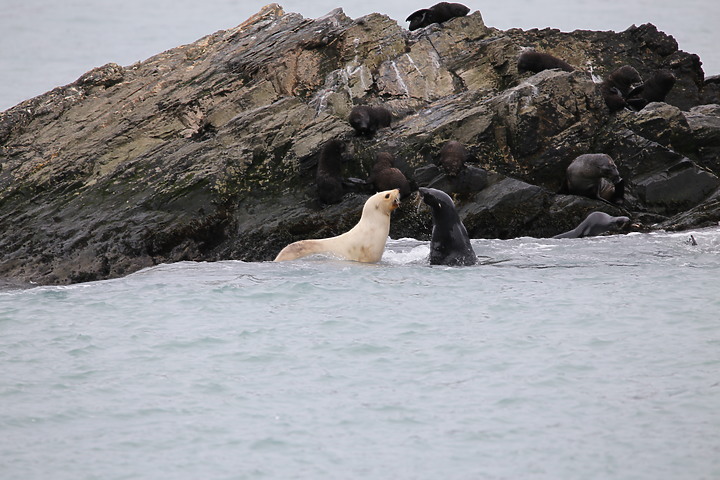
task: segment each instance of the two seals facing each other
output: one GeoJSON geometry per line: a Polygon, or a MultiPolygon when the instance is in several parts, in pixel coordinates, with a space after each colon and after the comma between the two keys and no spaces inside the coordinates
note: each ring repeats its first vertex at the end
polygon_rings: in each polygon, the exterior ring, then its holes
{"type": "Polygon", "coordinates": [[[471,10],[464,5],[458,3],[440,2],[429,8],[416,11],[409,16],[406,21],[410,22],[408,29],[412,31],[428,26],[434,23],[442,23],[453,18],[466,16],[471,10]]]}
{"type": "Polygon", "coordinates": [[[602,212],[592,212],[574,229],[552,237],[553,239],[574,238],[580,238],[592,236],[596,236],[609,231],[618,231],[623,229],[630,221],[629,217],[623,216],[614,217],[602,212]]]}
{"type": "Polygon", "coordinates": [[[471,245],[468,233],[457,212],[451,198],[443,191],[431,188],[422,187],[418,189],[424,202],[432,209],[433,227],[430,248],[430,265],[464,266],[475,265],[477,261],[477,257],[471,245]]]}
{"type": "Polygon", "coordinates": [[[329,254],[348,260],[369,263],[375,263],[381,259],[389,233],[391,212],[400,205],[400,193],[397,189],[377,193],[369,198],[365,203],[360,220],[352,229],[338,236],[328,238],[303,240],[289,244],[279,252],[274,261],[292,260],[315,254],[329,254]]]}

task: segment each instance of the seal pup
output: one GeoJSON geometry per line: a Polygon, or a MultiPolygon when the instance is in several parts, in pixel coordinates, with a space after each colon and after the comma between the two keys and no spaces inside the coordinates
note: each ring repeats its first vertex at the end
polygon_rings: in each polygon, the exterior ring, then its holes
{"type": "Polygon", "coordinates": [[[389,152],[379,152],[376,156],[376,160],[368,180],[375,187],[376,191],[383,191],[396,188],[400,190],[400,199],[404,198],[411,193],[411,189],[410,184],[404,174],[398,168],[394,167],[394,158],[389,152]]]}
{"type": "Polygon", "coordinates": [[[389,233],[391,212],[399,206],[400,202],[399,197],[400,193],[397,189],[377,193],[369,198],[365,203],[360,220],[352,229],[338,236],[321,239],[311,239],[298,241],[288,245],[281,250],[274,261],[292,260],[314,254],[330,254],[348,260],[369,263],[375,263],[381,259],[389,233]]]}
{"type": "Polygon", "coordinates": [[[465,16],[470,12],[470,9],[464,5],[458,3],[440,2],[427,9],[423,9],[416,11],[409,16],[405,21],[410,22],[408,29],[412,31],[428,26],[434,23],[442,23],[453,18],[465,16]]]}
{"type": "Polygon", "coordinates": [[[390,126],[392,116],[390,111],[384,107],[378,106],[362,106],[355,106],[351,111],[348,119],[350,124],[357,133],[361,135],[370,136],[374,135],[377,129],[390,126]]]}
{"type": "Polygon", "coordinates": [[[566,176],[562,191],[572,194],[580,195],[610,203],[609,198],[613,198],[614,192],[609,187],[621,183],[622,179],[612,158],[606,154],[582,154],[574,159],[566,170],[566,176]]]}
{"type": "Polygon", "coordinates": [[[553,69],[560,69],[570,73],[575,69],[569,64],[563,60],[547,53],[532,51],[525,51],[519,55],[517,65],[518,73],[524,73],[529,71],[534,73],[538,73],[544,70],[553,69]]]}
{"type": "Polygon", "coordinates": [[[638,85],[642,84],[642,79],[636,69],[628,65],[625,65],[613,71],[600,85],[600,91],[610,111],[613,112],[618,111],[628,106],[626,99],[631,90],[638,85]]]}
{"type": "Polygon", "coordinates": [[[317,167],[316,178],[315,177],[318,196],[321,202],[325,204],[334,204],[340,202],[344,194],[343,180],[341,175],[343,156],[346,151],[346,146],[344,142],[335,139],[327,141],[321,151],[317,167]]]}
{"type": "Polygon", "coordinates": [[[597,211],[589,214],[577,227],[572,230],[553,236],[554,239],[571,238],[579,238],[599,235],[608,231],[619,231],[629,224],[630,220],[627,216],[614,217],[602,212],[597,211]]]}
{"type": "Polygon", "coordinates": [[[664,102],[667,95],[673,87],[676,81],[676,77],[668,69],[660,69],[653,73],[654,74],[641,85],[634,88],[628,93],[627,103],[636,110],[641,110],[648,104],[652,102],[664,102]]]}
{"type": "Polygon", "coordinates": [[[471,245],[468,233],[458,215],[452,200],[445,192],[432,188],[420,187],[419,191],[425,204],[432,208],[433,226],[430,248],[430,265],[465,266],[477,264],[477,257],[471,245]]]}
{"type": "Polygon", "coordinates": [[[460,173],[469,157],[467,150],[463,144],[455,140],[451,140],[444,144],[440,151],[436,164],[442,167],[446,174],[450,176],[456,176],[460,173]]]}

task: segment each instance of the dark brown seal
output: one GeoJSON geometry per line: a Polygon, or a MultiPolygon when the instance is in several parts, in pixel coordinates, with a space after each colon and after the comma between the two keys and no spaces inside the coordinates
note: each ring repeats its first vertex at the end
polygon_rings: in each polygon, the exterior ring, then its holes
{"type": "Polygon", "coordinates": [[[406,21],[410,22],[408,29],[412,31],[428,26],[434,23],[442,23],[453,18],[465,16],[470,12],[470,9],[464,5],[458,3],[440,2],[427,9],[423,9],[416,11],[409,16],[406,21]]]}
{"type": "Polygon", "coordinates": [[[376,106],[356,106],[351,111],[349,117],[349,122],[358,134],[372,136],[380,128],[386,127],[390,126],[392,116],[390,111],[384,107],[376,106]]]}
{"type": "Polygon", "coordinates": [[[400,189],[400,198],[404,198],[411,193],[410,184],[404,174],[398,168],[394,167],[394,158],[389,152],[379,152],[376,156],[376,160],[368,181],[373,184],[376,191],[382,191],[394,189],[400,189]]]}
{"type": "Polygon", "coordinates": [[[610,111],[613,112],[620,110],[628,106],[626,100],[629,93],[636,86],[642,84],[642,78],[635,68],[625,65],[615,70],[601,83],[600,88],[601,93],[610,111]]]}
{"type": "Polygon", "coordinates": [[[519,73],[531,72],[538,73],[544,70],[553,69],[560,69],[570,73],[575,69],[569,64],[563,60],[547,53],[532,51],[525,51],[518,58],[517,68],[519,73]]]}
{"type": "Polygon", "coordinates": [[[574,159],[567,168],[564,189],[567,193],[584,196],[609,202],[615,195],[614,184],[622,185],[622,179],[612,158],[606,154],[583,154],[574,159]]]}
{"type": "Polygon", "coordinates": [[[330,140],[323,146],[318,163],[316,175],[316,183],[318,195],[322,203],[329,204],[339,203],[344,195],[344,191],[342,177],[342,168],[343,156],[346,150],[346,144],[339,140],[330,140]]]}
{"type": "Polygon", "coordinates": [[[632,89],[627,96],[627,103],[636,110],[640,110],[648,104],[652,102],[664,102],[667,95],[673,87],[676,81],[676,77],[668,69],[661,69],[654,72],[643,84],[632,89]]]}

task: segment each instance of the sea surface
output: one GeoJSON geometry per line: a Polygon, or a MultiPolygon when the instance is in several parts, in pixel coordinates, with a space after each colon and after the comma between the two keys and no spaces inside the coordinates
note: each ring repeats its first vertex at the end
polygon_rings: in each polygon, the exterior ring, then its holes
{"type": "MultiPolygon", "coordinates": [[[[90,69],[112,62],[127,66],[179,45],[191,43],[208,34],[238,26],[271,0],[62,0],[1,0],[0,5],[0,111],[59,86],[73,82],[90,69]]],[[[632,25],[652,23],[678,41],[680,49],[700,56],[706,76],[720,74],[720,2],[716,0],[567,0],[514,0],[506,2],[483,1],[463,1],[472,11],[479,10],[486,24],[500,29],[519,28],[526,29],[552,27],[566,32],[578,29],[623,31],[632,25]]],[[[391,2],[380,0],[312,0],[278,1],[287,12],[297,12],[308,18],[317,18],[340,6],[353,19],[374,12],[386,14],[406,28],[405,18],[413,11],[433,5],[436,1],[398,0],[391,2]]]]}
{"type": "Polygon", "coordinates": [[[473,267],[454,268],[428,265],[429,242],[405,239],[390,240],[381,263],[370,265],[316,257],[281,263],[232,261],[159,265],[119,279],[66,286],[0,290],[0,476],[3,480],[238,479],[514,479],[713,480],[720,476],[720,227],[677,233],[632,234],[580,239],[472,240],[481,263],[473,267]]]}

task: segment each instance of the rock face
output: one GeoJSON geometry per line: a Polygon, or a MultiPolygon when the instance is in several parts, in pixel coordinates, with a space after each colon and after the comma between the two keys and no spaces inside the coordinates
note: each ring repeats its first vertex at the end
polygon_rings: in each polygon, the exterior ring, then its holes
{"type": "MultiPolygon", "coordinates": [[[[111,63],[90,71],[72,84],[52,90],[0,114],[0,278],[55,284],[117,277],[157,263],[185,260],[271,260],[284,245],[300,239],[336,236],[356,224],[367,193],[347,193],[339,205],[321,206],[313,181],[321,148],[330,139],[340,139],[350,145],[354,160],[344,165],[344,176],[366,179],[378,151],[388,151],[408,180],[430,164],[449,139],[463,143],[476,162],[468,165],[483,175],[478,189],[463,189],[454,200],[471,237],[551,236],[572,228],[592,210],[631,217],[634,222],[671,229],[705,226],[720,221],[718,194],[720,166],[720,105],[701,105],[716,97],[714,82],[705,82],[698,56],[679,51],[675,40],[649,24],[619,32],[500,31],[486,27],[479,12],[410,32],[388,17],[376,13],[353,21],[339,9],[313,21],[270,5],[234,29],[219,32],[125,68],[111,63]],[[678,80],[664,103],[652,103],[639,112],[609,112],[591,75],[600,77],[627,63],[646,78],[658,68],[669,69],[678,80]],[[623,208],[572,195],[556,195],[569,162],[582,153],[606,153],[613,157],[626,184],[623,208]],[[353,105],[385,105],[393,114],[392,125],[369,138],[355,135],[346,118],[353,105]],[[526,46],[555,55],[577,68],[574,72],[548,70],[535,74],[517,74],[517,56],[526,46]]],[[[431,215],[407,203],[394,213],[390,235],[428,239],[432,226],[431,215]]]]}

